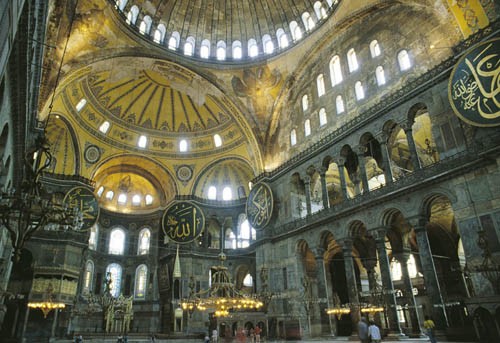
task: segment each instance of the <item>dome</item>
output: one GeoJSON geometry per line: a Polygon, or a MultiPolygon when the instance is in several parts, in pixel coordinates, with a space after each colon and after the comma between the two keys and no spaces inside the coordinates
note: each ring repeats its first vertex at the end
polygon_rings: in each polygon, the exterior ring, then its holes
{"type": "Polygon", "coordinates": [[[115,0],[115,8],[127,24],[141,35],[166,49],[194,58],[219,61],[233,61],[263,58],[277,54],[299,42],[302,38],[322,25],[335,10],[340,2],[339,0],[306,1],[268,1],[208,0],[163,1],[128,0],[115,0]]]}

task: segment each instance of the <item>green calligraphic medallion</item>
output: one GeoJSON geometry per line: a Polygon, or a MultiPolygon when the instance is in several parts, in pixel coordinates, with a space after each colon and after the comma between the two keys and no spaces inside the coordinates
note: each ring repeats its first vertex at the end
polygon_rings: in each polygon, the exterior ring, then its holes
{"type": "Polygon", "coordinates": [[[181,244],[187,243],[191,242],[202,234],[205,224],[205,218],[201,209],[194,203],[187,201],[179,201],[168,207],[163,216],[162,223],[162,228],[164,235],[164,242],[172,241],[181,244]]]}
{"type": "Polygon", "coordinates": [[[449,100],[456,115],[469,124],[474,126],[485,127],[500,126],[500,37],[492,40],[481,43],[470,50],[461,58],[453,70],[449,81],[448,92],[449,100]]]}
{"type": "Polygon", "coordinates": [[[256,229],[262,229],[267,226],[271,219],[274,204],[273,200],[273,196],[271,188],[265,183],[259,183],[254,185],[247,199],[246,208],[246,212],[247,218],[251,226],[256,229]]]}
{"type": "Polygon", "coordinates": [[[90,228],[95,224],[98,219],[100,211],[98,204],[98,201],[93,192],[88,188],[79,186],[71,189],[67,192],[65,196],[63,201],[71,208],[77,208],[82,214],[83,224],[80,230],[86,230],[90,228]]]}

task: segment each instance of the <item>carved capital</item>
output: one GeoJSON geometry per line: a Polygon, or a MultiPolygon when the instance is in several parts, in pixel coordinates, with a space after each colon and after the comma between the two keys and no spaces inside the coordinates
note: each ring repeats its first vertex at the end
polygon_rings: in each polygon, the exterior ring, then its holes
{"type": "Polygon", "coordinates": [[[380,242],[385,243],[385,237],[389,229],[389,227],[384,226],[376,228],[372,229],[371,229],[368,231],[370,235],[374,238],[377,243],[378,243],[380,242]]]}
{"type": "Polygon", "coordinates": [[[323,260],[324,258],[324,254],[326,250],[324,248],[320,247],[315,247],[317,248],[313,249],[314,257],[315,255],[316,260],[323,260]]]}
{"type": "Polygon", "coordinates": [[[399,123],[399,125],[405,132],[406,133],[410,132],[412,131],[413,121],[412,123],[408,122],[401,122],[403,123],[399,123]]]}
{"type": "Polygon", "coordinates": [[[324,177],[325,176],[328,169],[327,167],[321,166],[322,167],[318,167],[317,170],[321,177],[324,177]]]}
{"type": "Polygon", "coordinates": [[[335,163],[337,164],[340,169],[340,167],[344,168],[346,162],[346,158],[342,157],[339,157],[334,159],[335,163]]]}
{"type": "Polygon", "coordinates": [[[353,150],[357,155],[363,157],[367,150],[366,146],[364,145],[357,145],[353,150]]]}
{"type": "Polygon", "coordinates": [[[309,175],[305,175],[303,179],[305,184],[310,184],[311,182],[311,177],[309,175]]]}
{"type": "Polygon", "coordinates": [[[424,216],[418,215],[416,216],[415,216],[407,218],[407,222],[414,228],[415,232],[425,231],[426,229],[425,227],[428,221],[424,216]]]}

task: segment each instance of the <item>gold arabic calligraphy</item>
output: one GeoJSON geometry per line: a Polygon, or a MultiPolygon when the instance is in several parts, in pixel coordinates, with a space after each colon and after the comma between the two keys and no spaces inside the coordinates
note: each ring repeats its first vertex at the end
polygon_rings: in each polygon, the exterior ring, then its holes
{"type": "Polygon", "coordinates": [[[465,112],[477,112],[482,119],[491,120],[500,117],[500,101],[499,97],[500,91],[500,60],[498,50],[498,44],[491,42],[475,56],[467,56],[464,60],[465,65],[456,71],[457,76],[460,72],[461,77],[453,82],[451,86],[451,95],[456,106],[460,106],[465,112]]]}
{"type": "Polygon", "coordinates": [[[165,232],[169,237],[171,239],[177,242],[186,242],[195,238],[201,233],[202,225],[202,217],[195,206],[182,203],[181,205],[176,205],[167,211],[165,223],[165,232]]]}
{"type": "Polygon", "coordinates": [[[247,207],[248,211],[248,216],[253,227],[260,228],[266,225],[271,216],[272,210],[272,196],[268,188],[263,185],[259,185],[261,186],[256,187],[253,196],[251,196],[249,204],[247,207]]]}

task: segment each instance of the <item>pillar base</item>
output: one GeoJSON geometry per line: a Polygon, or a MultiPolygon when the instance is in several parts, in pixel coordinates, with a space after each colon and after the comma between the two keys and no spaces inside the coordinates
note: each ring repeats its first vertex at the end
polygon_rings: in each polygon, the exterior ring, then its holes
{"type": "Polygon", "coordinates": [[[409,338],[404,333],[400,332],[399,333],[392,331],[391,333],[391,331],[387,333],[387,334],[384,338],[384,339],[395,340],[401,340],[409,338]]]}

